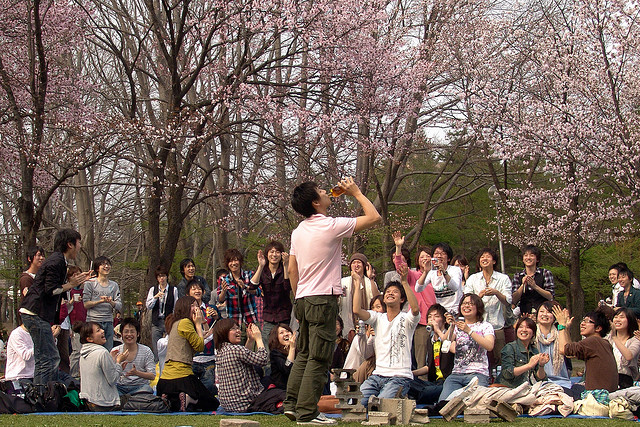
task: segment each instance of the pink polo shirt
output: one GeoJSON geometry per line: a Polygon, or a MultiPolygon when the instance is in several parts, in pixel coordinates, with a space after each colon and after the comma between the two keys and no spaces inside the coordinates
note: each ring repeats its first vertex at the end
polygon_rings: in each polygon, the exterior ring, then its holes
{"type": "Polygon", "coordinates": [[[292,232],[290,254],[296,257],[299,278],[295,299],[318,295],[342,295],[341,278],[341,257],[342,239],[351,237],[354,231],[356,223],[356,218],[334,218],[319,214],[315,214],[300,223],[296,229],[292,232]]]}

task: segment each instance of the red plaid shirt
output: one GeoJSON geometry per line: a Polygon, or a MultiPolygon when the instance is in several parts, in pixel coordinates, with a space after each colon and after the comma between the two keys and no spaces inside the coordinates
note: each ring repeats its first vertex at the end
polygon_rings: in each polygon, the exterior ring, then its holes
{"type": "Polygon", "coordinates": [[[227,285],[226,300],[228,317],[235,319],[240,326],[244,323],[249,324],[253,323],[258,324],[256,297],[262,297],[262,292],[261,288],[251,284],[250,280],[254,273],[251,271],[243,271],[241,275],[242,279],[242,283],[238,284],[233,278],[231,273],[219,279],[217,285],[217,295],[219,296],[222,291],[222,280],[225,280],[227,285]],[[255,289],[256,293],[248,292],[248,289],[255,289]]]}

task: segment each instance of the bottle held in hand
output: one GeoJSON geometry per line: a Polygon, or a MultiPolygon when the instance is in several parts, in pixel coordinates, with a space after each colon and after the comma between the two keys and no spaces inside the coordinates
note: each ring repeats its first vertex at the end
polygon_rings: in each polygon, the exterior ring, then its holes
{"type": "Polygon", "coordinates": [[[342,188],[338,186],[335,186],[328,191],[328,192],[330,196],[336,198],[344,194],[345,192],[346,191],[342,188]]]}

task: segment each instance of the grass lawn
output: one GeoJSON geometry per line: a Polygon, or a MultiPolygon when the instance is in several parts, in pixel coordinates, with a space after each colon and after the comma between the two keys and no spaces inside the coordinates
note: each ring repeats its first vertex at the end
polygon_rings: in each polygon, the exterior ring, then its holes
{"type": "MultiPolygon", "coordinates": [[[[223,417],[219,416],[143,415],[116,416],[112,415],[0,415],[0,426],[56,426],[65,427],[80,426],[84,427],[103,426],[151,426],[155,427],[174,426],[197,426],[208,427],[217,426],[223,417]]],[[[629,421],[604,419],[566,419],[554,418],[550,419],[530,418],[519,418],[514,424],[523,427],[564,427],[583,426],[589,423],[590,427],[599,427],[617,425],[630,425],[629,421]]],[[[259,421],[262,427],[293,427],[297,425],[283,416],[252,416],[245,418],[259,421]]],[[[443,427],[452,425],[441,419],[432,419],[430,425],[443,427]]],[[[339,427],[360,427],[359,423],[339,423],[339,427]]],[[[468,426],[460,419],[455,422],[461,427],[468,426]]],[[[496,420],[491,424],[504,424],[496,420]]],[[[504,423],[505,427],[509,424],[504,423]]]]}

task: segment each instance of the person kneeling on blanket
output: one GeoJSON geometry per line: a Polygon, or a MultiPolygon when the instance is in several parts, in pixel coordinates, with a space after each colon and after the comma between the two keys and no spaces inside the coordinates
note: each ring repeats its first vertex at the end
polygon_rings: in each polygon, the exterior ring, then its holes
{"type": "Polygon", "coordinates": [[[165,319],[165,329],[169,331],[165,365],[157,385],[157,394],[161,396],[166,395],[171,405],[172,411],[183,411],[192,410],[211,411],[217,409],[219,402],[194,374],[192,369],[193,355],[197,352],[201,352],[204,348],[205,334],[202,327],[203,315],[199,305],[195,298],[191,296],[184,296],[179,298],[174,307],[174,312],[165,319]]]}
{"type": "Polygon", "coordinates": [[[261,332],[258,326],[250,323],[247,327],[247,334],[248,338],[245,346],[241,345],[241,330],[235,319],[227,318],[218,321],[214,326],[214,340],[217,352],[215,375],[219,383],[219,396],[221,407],[230,412],[270,412],[276,414],[284,413],[282,403],[286,396],[286,391],[273,387],[265,390],[256,371],[255,366],[262,367],[268,363],[268,353],[263,342],[261,332]],[[249,350],[254,344],[258,347],[256,351],[249,350]]]}
{"type": "Polygon", "coordinates": [[[97,322],[87,322],[80,328],[80,340],[82,344],[80,361],[81,387],[80,398],[86,399],[88,408],[92,411],[111,411],[120,409],[120,398],[116,384],[127,364],[126,359],[129,353],[126,349],[122,352],[117,351],[112,354],[103,346],[106,342],[105,332],[97,322]]]}

